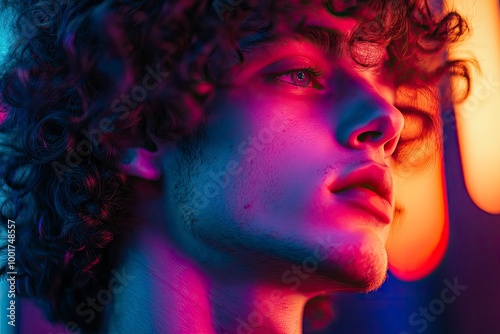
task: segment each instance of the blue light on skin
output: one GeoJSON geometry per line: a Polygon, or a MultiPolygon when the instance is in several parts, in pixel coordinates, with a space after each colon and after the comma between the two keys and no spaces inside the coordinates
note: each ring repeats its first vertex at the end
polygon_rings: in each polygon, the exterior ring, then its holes
{"type": "MultiPolygon", "coordinates": [[[[385,160],[391,156],[403,125],[403,116],[391,103],[391,97],[383,94],[383,86],[375,75],[357,70],[349,59],[337,57],[313,40],[305,38],[289,27],[280,36],[280,45],[269,45],[247,52],[244,63],[231,70],[231,85],[218,90],[208,106],[207,130],[199,148],[188,154],[177,146],[148,156],[154,161],[150,165],[162,175],[157,197],[143,195],[140,212],[141,219],[150,229],[137,234],[138,257],[131,252],[126,262],[148,277],[132,283],[131,296],[146,288],[153,300],[144,300],[143,307],[152,312],[156,326],[175,329],[170,332],[237,332],[237,328],[255,324],[254,333],[301,333],[303,307],[308,299],[320,294],[341,290],[370,291],[380,286],[386,277],[387,257],[384,246],[390,227],[389,221],[380,221],[373,213],[342,202],[328,188],[329,183],[343,174],[370,164],[387,169],[385,160]],[[306,270],[321,238],[327,239],[327,256],[315,262],[310,273],[306,270]],[[217,188],[212,177],[228,170],[231,161],[236,172],[217,188]],[[308,73],[307,80],[298,80],[296,72],[308,73]],[[183,215],[182,207],[194,208],[191,215],[183,215]],[[183,323],[185,318],[198,319],[195,323],[183,323]],[[208,199],[200,204],[200,192],[208,199]],[[140,264],[155,260],[155,266],[140,264]],[[278,299],[272,297],[277,290],[281,292],[278,299]],[[170,311],[160,318],[164,308],[170,311]],[[182,268],[182,281],[177,277],[182,268]]],[[[318,26],[328,31],[337,30],[346,32],[355,24],[354,20],[334,17],[318,4],[311,4],[306,11],[298,11],[300,18],[305,12],[310,20],[304,24],[318,26]]],[[[139,189],[144,189],[148,175],[132,165],[140,160],[127,158],[139,189]]],[[[123,306],[121,316],[133,318],[133,310],[123,306]]],[[[117,305],[129,305],[125,293],[117,305]]],[[[338,36],[332,33],[329,38],[333,40],[338,36]]]]}

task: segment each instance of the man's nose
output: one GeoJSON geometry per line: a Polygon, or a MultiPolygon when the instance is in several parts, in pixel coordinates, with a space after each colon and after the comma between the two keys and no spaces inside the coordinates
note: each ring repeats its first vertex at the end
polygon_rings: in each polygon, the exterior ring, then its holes
{"type": "Polygon", "coordinates": [[[404,118],[400,111],[390,103],[384,99],[374,87],[364,82],[355,83],[356,94],[343,104],[336,133],[337,139],[343,145],[350,148],[362,150],[378,150],[383,149],[384,158],[391,156],[395,151],[404,123],[404,118]]]}

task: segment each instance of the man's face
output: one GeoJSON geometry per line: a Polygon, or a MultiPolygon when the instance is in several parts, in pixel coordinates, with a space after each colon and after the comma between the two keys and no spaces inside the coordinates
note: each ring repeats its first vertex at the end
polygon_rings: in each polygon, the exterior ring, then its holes
{"type": "MultiPolygon", "coordinates": [[[[338,288],[360,290],[374,289],[384,281],[387,268],[387,257],[384,246],[393,216],[394,198],[390,172],[387,165],[397,143],[403,124],[403,115],[393,106],[394,98],[390,71],[385,67],[364,71],[356,67],[347,50],[343,55],[332,46],[340,44],[337,31],[347,36],[355,23],[355,19],[335,17],[319,4],[297,9],[297,21],[305,14],[306,23],[301,32],[294,32],[295,18],[290,18],[289,27],[283,27],[272,43],[252,47],[245,51],[245,61],[228,71],[232,84],[229,88],[219,89],[208,107],[209,117],[199,150],[191,147],[189,151],[179,150],[165,156],[164,163],[169,228],[183,247],[210,271],[228,280],[259,279],[288,286],[295,290],[314,293],[338,288]],[[303,275],[295,275],[297,266],[303,275]]],[[[380,52],[382,65],[385,50],[380,52]]]]}

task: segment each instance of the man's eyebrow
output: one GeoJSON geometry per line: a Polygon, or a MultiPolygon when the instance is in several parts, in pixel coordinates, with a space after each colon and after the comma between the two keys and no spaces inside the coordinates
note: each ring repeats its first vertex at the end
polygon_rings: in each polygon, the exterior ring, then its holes
{"type": "Polygon", "coordinates": [[[296,29],[296,31],[286,35],[274,35],[270,36],[268,32],[259,32],[241,43],[240,44],[240,49],[244,56],[245,55],[258,51],[264,51],[268,49],[280,48],[287,44],[294,44],[294,43],[307,41],[325,53],[326,55],[338,57],[342,55],[346,42],[346,38],[345,34],[335,29],[328,28],[321,26],[310,25],[296,29]]]}

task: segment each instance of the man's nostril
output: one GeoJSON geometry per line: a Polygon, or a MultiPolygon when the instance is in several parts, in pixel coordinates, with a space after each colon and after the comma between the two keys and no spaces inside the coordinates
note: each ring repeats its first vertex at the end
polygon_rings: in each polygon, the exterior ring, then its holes
{"type": "Polygon", "coordinates": [[[382,133],[377,131],[369,131],[361,133],[358,137],[357,136],[358,141],[363,143],[367,141],[375,141],[379,140],[382,136],[382,133]]]}

